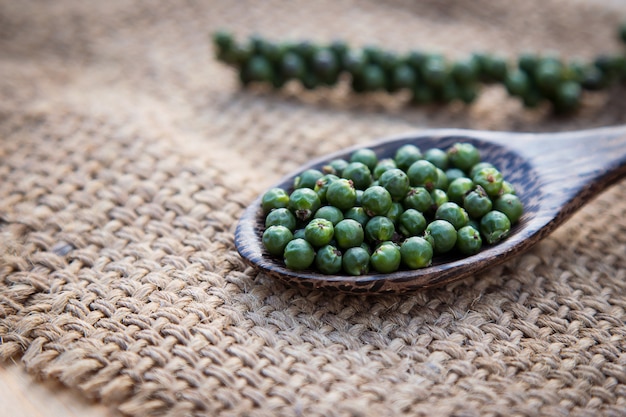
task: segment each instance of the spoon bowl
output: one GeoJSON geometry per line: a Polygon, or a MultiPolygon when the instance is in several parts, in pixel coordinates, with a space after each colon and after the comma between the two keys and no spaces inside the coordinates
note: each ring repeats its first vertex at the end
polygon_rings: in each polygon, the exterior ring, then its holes
{"type": "Polygon", "coordinates": [[[472,256],[452,255],[434,257],[432,266],[415,270],[401,270],[388,274],[373,273],[359,276],[322,274],[312,270],[294,271],[286,268],[281,259],[269,255],[263,247],[261,239],[264,228],[264,217],[261,207],[262,194],[246,209],[238,223],[235,235],[235,244],[240,254],[248,263],[275,278],[291,284],[309,288],[329,289],[349,293],[397,293],[432,288],[460,280],[503,262],[527,250],[551,232],[582,206],[607,187],[626,175],[626,127],[613,127],[573,132],[536,134],[443,129],[422,131],[385,139],[364,146],[352,147],[312,161],[273,186],[290,191],[295,177],[305,170],[312,168],[319,169],[330,161],[339,158],[347,159],[357,149],[366,147],[375,151],[379,159],[393,157],[397,148],[405,144],[413,144],[424,150],[436,147],[445,149],[457,142],[471,143],[479,149],[482,160],[493,164],[514,187],[524,206],[524,213],[519,222],[514,225],[506,239],[493,245],[485,245],[480,252],[472,256]]]}

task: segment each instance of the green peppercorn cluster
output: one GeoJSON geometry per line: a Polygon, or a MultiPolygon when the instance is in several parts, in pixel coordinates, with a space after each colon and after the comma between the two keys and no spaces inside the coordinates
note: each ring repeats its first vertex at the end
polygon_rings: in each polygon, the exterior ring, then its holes
{"type": "MultiPolygon", "coordinates": [[[[468,58],[455,61],[450,60],[439,54],[414,51],[401,55],[377,47],[351,48],[344,42],[338,41],[325,45],[317,45],[311,42],[275,43],[254,35],[246,42],[237,42],[229,32],[220,31],[212,35],[218,59],[238,69],[241,81],[244,86],[254,83],[268,83],[279,89],[291,81],[300,82],[307,90],[323,86],[332,86],[347,78],[353,91],[359,93],[382,91],[393,93],[404,90],[411,92],[412,103],[448,103],[454,101],[470,103],[476,99],[482,85],[492,83],[501,83],[511,96],[517,97],[528,107],[534,107],[544,102],[550,102],[556,111],[567,112],[575,110],[579,105],[583,91],[605,89],[617,82],[626,80],[626,55],[622,53],[611,55],[601,55],[591,62],[573,61],[566,62],[556,57],[536,54],[522,54],[516,61],[489,54],[473,54],[468,58]]],[[[619,31],[620,39],[626,43],[626,24],[622,24],[619,31]]]]}
{"type": "Polygon", "coordinates": [[[290,189],[272,188],[262,195],[261,208],[265,217],[265,227],[262,237],[264,247],[270,255],[281,258],[291,270],[313,269],[325,274],[364,275],[371,270],[381,273],[390,273],[402,269],[417,269],[431,265],[434,256],[451,253],[466,256],[478,253],[484,244],[495,244],[508,236],[512,225],[518,222],[523,212],[523,206],[513,187],[491,163],[482,161],[478,149],[470,143],[457,143],[447,149],[432,148],[423,152],[414,144],[407,144],[396,149],[393,157],[379,158],[372,149],[363,148],[353,152],[348,159],[334,159],[319,169],[307,169],[295,178],[290,189]]]}

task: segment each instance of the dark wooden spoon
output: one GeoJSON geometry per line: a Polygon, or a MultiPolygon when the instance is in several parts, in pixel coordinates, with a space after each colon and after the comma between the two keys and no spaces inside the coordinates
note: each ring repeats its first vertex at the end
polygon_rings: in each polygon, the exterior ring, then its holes
{"type": "Polygon", "coordinates": [[[576,132],[532,134],[460,130],[430,130],[387,139],[369,145],[349,148],[312,162],[295,173],[284,178],[274,186],[290,190],[294,177],[305,169],[322,167],[326,162],[336,158],[347,158],[355,149],[366,147],[373,149],[380,158],[392,157],[399,146],[412,142],[423,150],[435,147],[446,148],[458,141],[473,143],[481,152],[482,160],[490,162],[500,169],[506,179],[512,183],[524,205],[524,214],[506,239],[494,245],[484,247],[478,254],[467,257],[450,257],[438,259],[430,267],[416,270],[402,270],[389,274],[372,274],[362,276],[326,275],[310,271],[293,271],[286,268],[280,259],[270,256],[263,248],[261,238],[264,227],[264,218],[260,206],[261,196],[245,210],[235,232],[235,243],[238,251],[247,262],[271,276],[289,283],[309,288],[321,288],[353,293],[395,293],[436,287],[465,278],[502,262],[528,249],[551,232],[593,197],[626,174],[626,127],[610,127],[576,132]]]}

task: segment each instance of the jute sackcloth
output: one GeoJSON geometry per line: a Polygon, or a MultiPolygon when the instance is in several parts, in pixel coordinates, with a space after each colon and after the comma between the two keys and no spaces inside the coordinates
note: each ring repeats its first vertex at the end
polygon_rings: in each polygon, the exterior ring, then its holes
{"type": "Polygon", "coordinates": [[[216,61],[208,35],[219,28],[231,29],[240,40],[255,32],[273,40],[309,40],[324,43],[340,37],[354,46],[376,45],[400,52],[421,48],[459,58],[481,50],[512,58],[525,51],[558,52],[564,57],[590,59],[600,53],[620,50],[614,29],[626,16],[625,1],[560,0],[332,1],[37,1],[0,1],[0,358],[19,360],[32,375],[57,379],[132,416],[388,416],[397,415],[450,416],[626,416],[626,182],[608,189],[532,250],[499,267],[446,288],[404,295],[350,296],[290,288],[245,265],[233,246],[233,232],[243,208],[283,175],[312,158],[351,145],[422,128],[447,127],[525,131],[562,131],[626,123],[626,104],[623,87],[586,96],[582,110],[572,117],[554,117],[544,108],[527,110],[497,86],[485,88],[474,105],[407,107],[405,97],[380,94],[355,97],[345,87],[308,91],[291,84],[282,93],[261,87],[243,91],[233,70],[216,61]]]}

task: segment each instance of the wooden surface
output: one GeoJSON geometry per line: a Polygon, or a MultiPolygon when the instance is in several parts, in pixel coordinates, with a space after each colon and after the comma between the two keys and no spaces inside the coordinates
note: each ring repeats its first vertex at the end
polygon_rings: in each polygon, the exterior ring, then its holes
{"type": "Polygon", "coordinates": [[[29,374],[18,363],[0,363],[0,416],[23,417],[119,417],[122,415],[102,405],[88,401],[78,393],[65,387],[58,382],[50,381],[39,381],[29,374]]]}

